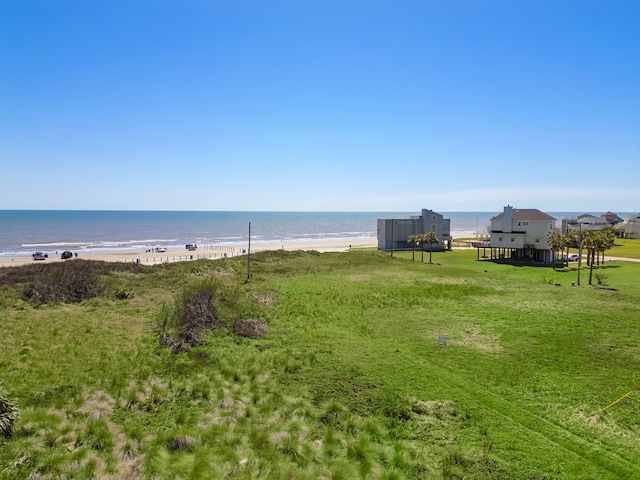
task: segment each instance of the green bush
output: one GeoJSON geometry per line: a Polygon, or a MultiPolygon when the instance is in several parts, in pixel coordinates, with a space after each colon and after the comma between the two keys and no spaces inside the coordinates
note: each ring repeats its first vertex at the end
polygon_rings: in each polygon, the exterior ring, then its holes
{"type": "Polygon", "coordinates": [[[0,384],[0,435],[7,439],[12,437],[14,429],[14,424],[19,415],[19,410],[16,403],[9,398],[1,383],[0,384]]]}
{"type": "Polygon", "coordinates": [[[123,286],[115,290],[114,294],[116,298],[122,300],[129,299],[135,296],[135,292],[132,290],[123,286]]]}

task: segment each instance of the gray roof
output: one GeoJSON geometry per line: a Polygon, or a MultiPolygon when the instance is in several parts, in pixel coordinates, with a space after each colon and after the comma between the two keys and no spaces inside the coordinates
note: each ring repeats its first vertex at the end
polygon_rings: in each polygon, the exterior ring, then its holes
{"type": "MultiPolygon", "coordinates": [[[[537,209],[513,209],[513,220],[518,221],[555,221],[555,218],[537,209]]],[[[490,219],[493,220],[502,220],[504,216],[504,211],[496,216],[490,219]]]]}

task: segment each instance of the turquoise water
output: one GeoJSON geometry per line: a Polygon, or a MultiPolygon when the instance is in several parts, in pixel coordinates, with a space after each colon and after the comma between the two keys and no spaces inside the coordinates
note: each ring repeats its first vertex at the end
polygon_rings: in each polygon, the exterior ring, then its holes
{"type": "MultiPolygon", "coordinates": [[[[251,222],[251,243],[257,247],[269,243],[298,243],[303,246],[305,242],[342,239],[366,239],[377,244],[377,218],[407,218],[412,215],[418,215],[421,211],[409,212],[267,212],[135,211],[22,211],[0,210],[0,256],[8,257],[27,256],[38,250],[52,253],[65,250],[95,253],[143,250],[157,246],[177,248],[193,242],[202,245],[242,246],[247,244],[251,222]]],[[[451,219],[451,231],[453,238],[487,232],[490,218],[500,212],[438,212],[451,219]]],[[[549,213],[559,219],[561,214],[549,213]]]]}

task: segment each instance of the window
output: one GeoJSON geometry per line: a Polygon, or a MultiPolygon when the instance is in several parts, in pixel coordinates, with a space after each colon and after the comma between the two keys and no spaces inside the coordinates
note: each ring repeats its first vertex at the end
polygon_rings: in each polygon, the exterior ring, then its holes
{"type": "Polygon", "coordinates": [[[432,221],[436,221],[436,217],[434,214],[432,217],[432,221]]]}
{"type": "Polygon", "coordinates": [[[432,224],[431,227],[431,231],[434,233],[436,233],[437,226],[436,224],[432,224]]]}
{"type": "Polygon", "coordinates": [[[540,243],[540,238],[535,238],[535,243],[540,243]]]}
{"type": "Polygon", "coordinates": [[[514,242],[515,241],[515,237],[511,237],[511,242],[514,242]]]}
{"type": "Polygon", "coordinates": [[[499,241],[503,241],[503,237],[501,236],[499,237],[498,238],[499,241]]]}

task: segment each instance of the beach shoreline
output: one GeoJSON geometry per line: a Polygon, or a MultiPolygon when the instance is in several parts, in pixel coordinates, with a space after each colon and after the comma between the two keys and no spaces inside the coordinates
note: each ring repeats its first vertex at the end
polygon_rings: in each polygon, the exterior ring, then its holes
{"type": "MultiPolygon", "coordinates": [[[[200,246],[194,251],[189,251],[184,248],[168,248],[166,252],[156,252],[151,250],[129,251],[124,252],[120,251],[94,253],[81,251],[71,259],[65,260],[60,259],[61,251],[57,254],[49,253],[48,259],[36,261],[30,256],[0,257],[0,267],[9,267],[30,264],[72,261],[76,258],[91,260],[124,263],[138,263],[144,265],[153,265],[172,262],[185,261],[192,261],[200,259],[217,259],[235,257],[247,254],[247,246],[208,245],[204,247],[200,246]]],[[[377,247],[376,239],[358,238],[344,238],[338,239],[297,242],[277,242],[261,243],[251,247],[251,253],[257,253],[263,251],[283,250],[287,251],[304,250],[313,250],[321,252],[344,252],[352,248],[377,247]]]]}

